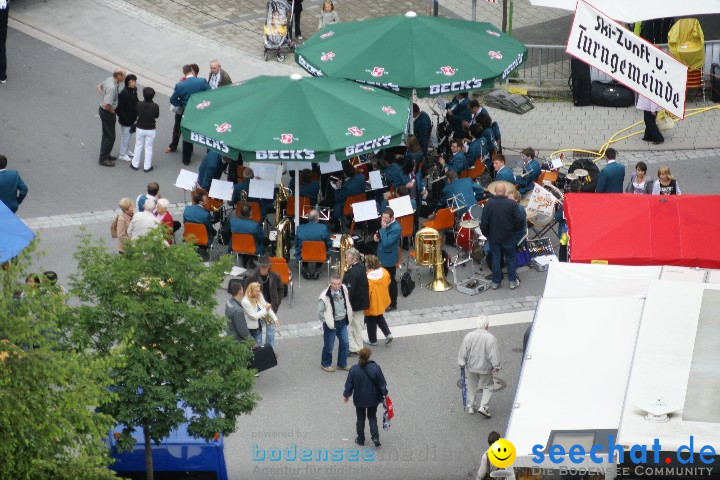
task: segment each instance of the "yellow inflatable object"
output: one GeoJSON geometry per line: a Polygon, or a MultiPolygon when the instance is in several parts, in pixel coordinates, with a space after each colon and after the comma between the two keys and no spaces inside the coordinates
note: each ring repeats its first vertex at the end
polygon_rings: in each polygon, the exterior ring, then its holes
{"type": "Polygon", "coordinates": [[[703,68],[705,60],[704,39],[704,35],[698,19],[686,18],[677,21],[670,30],[668,36],[668,45],[671,55],[687,66],[691,69],[698,69],[703,68]]]}

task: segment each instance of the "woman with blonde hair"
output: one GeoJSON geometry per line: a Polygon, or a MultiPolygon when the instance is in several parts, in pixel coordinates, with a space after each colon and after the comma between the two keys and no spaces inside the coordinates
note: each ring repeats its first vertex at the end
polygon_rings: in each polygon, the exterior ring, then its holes
{"type": "Polygon", "coordinates": [[[340,20],[338,15],[335,11],[333,2],[330,0],[325,0],[322,6],[319,24],[317,29],[319,30],[330,24],[338,23],[340,20]]]}
{"type": "Polygon", "coordinates": [[[134,213],[134,203],[130,198],[124,197],[119,202],[119,207],[121,208],[122,212],[118,215],[116,228],[118,253],[124,253],[124,246],[131,239],[128,233],[128,229],[134,213]]]}
{"type": "Polygon", "coordinates": [[[262,288],[259,282],[253,282],[248,285],[245,291],[245,296],[241,302],[248,328],[250,333],[258,344],[263,344],[262,339],[262,331],[264,325],[266,330],[266,340],[265,344],[270,346],[275,350],[274,338],[276,327],[279,327],[279,321],[272,309],[271,304],[266,301],[262,294],[262,288]]]}
{"type": "Polygon", "coordinates": [[[388,271],[382,267],[379,258],[375,255],[366,255],[365,260],[368,281],[369,293],[369,307],[364,311],[369,341],[365,343],[372,346],[377,346],[377,330],[378,325],[386,338],[386,345],[392,342],[393,337],[384,317],[384,313],[391,302],[389,291],[389,286],[391,282],[390,275],[388,271]]]}
{"type": "Polygon", "coordinates": [[[677,195],[681,194],[678,182],[674,179],[668,166],[661,166],[658,171],[658,180],[655,181],[653,188],[652,194],[657,195],[677,195]]]}

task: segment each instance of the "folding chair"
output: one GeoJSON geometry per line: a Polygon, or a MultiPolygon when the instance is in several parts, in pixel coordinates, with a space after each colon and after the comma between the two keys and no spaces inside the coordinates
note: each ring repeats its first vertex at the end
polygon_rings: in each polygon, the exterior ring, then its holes
{"type": "Polygon", "coordinates": [[[290,295],[289,305],[292,306],[292,298],[294,294],[293,281],[292,275],[289,266],[287,262],[284,258],[270,257],[270,271],[277,273],[280,277],[283,284],[288,288],[290,295]]]}
{"type": "Polygon", "coordinates": [[[236,264],[238,264],[240,255],[249,255],[255,257],[257,256],[256,251],[256,245],[254,236],[251,234],[233,233],[231,240],[231,251],[236,254],[236,264]]]}
{"type": "MultiPolygon", "coordinates": [[[[291,218],[295,217],[295,196],[288,196],[287,201],[285,212],[286,217],[291,218]]],[[[299,201],[299,210],[301,215],[305,211],[307,207],[311,206],[311,202],[309,197],[300,196],[299,201]]]]}
{"type": "Polygon", "coordinates": [[[208,252],[209,261],[211,259],[211,245],[209,245],[209,239],[207,229],[205,224],[186,222],[184,225],[183,237],[185,242],[193,243],[198,247],[208,252]]]}
{"type": "Polygon", "coordinates": [[[346,217],[352,218],[353,212],[352,206],[354,203],[366,201],[366,193],[355,195],[347,197],[345,203],[343,210],[343,215],[346,217]]]}
{"type": "Polygon", "coordinates": [[[330,274],[330,260],[327,255],[327,248],[324,241],[304,241],[301,246],[301,257],[298,261],[298,275],[301,276],[302,262],[326,263],[328,270],[328,277],[330,274]]]}
{"type": "Polygon", "coordinates": [[[442,208],[437,211],[434,219],[427,221],[422,226],[432,228],[440,232],[449,229],[454,229],[455,223],[455,216],[450,208],[442,208]]]}
{"type": "MultiPolygon", "coordinates": [[[[557,224],[557,220],[555,219],[555,215],[547,216],[549,215],[537,215],[528,219],[533,233],[533,239],[543,238],[548,232],[554,232],[557,224]]],[[[528,233],[528,239],[530,239],[529,236],[529,230],[528,233]]]]}

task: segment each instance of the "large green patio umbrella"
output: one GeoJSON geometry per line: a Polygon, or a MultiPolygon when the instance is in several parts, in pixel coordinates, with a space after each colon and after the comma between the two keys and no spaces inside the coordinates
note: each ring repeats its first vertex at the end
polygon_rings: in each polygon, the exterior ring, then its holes
{"type": "Polygon", "coordinates": [[[294,52],[298,64],[314,76],[345,78],[381,87],[407,97],[412,95],[414,89],[420,98],[473,90],[493,88],[495,80],[504,80],[527,59],[527,48],[521,43],[500,31],[491,24],[436,17],[420,16],[411,11],[405,15],[329,25],[314,35],[294,52]]]}
{"type": "Polygon", "coordinates": [[[297,74],[287,77],[259,76],[242,83],[193,94],[188,101],[181,124],[181,130],[184,139],[231,157],[241,153],[244,161],[261,161],[265,162],[296,161],[327,162],[333,154],[338,161],[349,158],[361,153],[397,145],[402,143],[410,112],[408,100],[382,90],[342,79],[304,77],[297,74]]]}

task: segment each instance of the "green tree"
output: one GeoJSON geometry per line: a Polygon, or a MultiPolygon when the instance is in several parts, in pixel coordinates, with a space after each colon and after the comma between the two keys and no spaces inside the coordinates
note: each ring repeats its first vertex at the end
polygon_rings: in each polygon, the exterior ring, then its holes
{"type": "Polygon", "coordinates": [[[82,346],[103,353],[119,347],[121,364],[111,371],[116,399],[102,409],[126,427],[118,441],[121,448],[130,448],[134,442],[131,435],[136,426],[143,432],[148,479],[152,480],[151,440],[157,443],[175,428],[186,421],[182,404],[192,408],[196,414],[189,424],[188,431],[192,436],[210,439],[217,433],[228,434],[234,431],[238,415],[252,411],[260,397],[252,393],[253,374],[245,368],[251,356],[249,345],[236,342],[231,336],[221,336],[226,324],[225,319],[214,314],[215,294],[231,262],[228,257],[207,267],[191,244],[165,245],[160,230],[156,230],[128,244],[123,255],[111,253],[85,235],[74,257],[78,260],[78,272],[72,277],[71,292],[83,303],[75,309],[72,321],[73,341],[82,346]]]}
{"type": "Polygon", "coordinates": [[[18,261],[3,265],[0,269],[0,457],[0,479],[107,479],[115,477],[107,467],[111,461],[104,441],[113,423],[112,418],[96,411],[96,407],[102,407],[113,395],[106,389],[110,382],[108,372],[110,356],[105,358],[67,348],[59,327],[59,320],[68,310],[59,287],[52,285],[40,274],[41,285],[31,286],[25,280],[34,245],[20,255],[18,261]]]}

